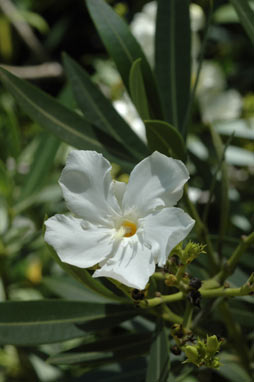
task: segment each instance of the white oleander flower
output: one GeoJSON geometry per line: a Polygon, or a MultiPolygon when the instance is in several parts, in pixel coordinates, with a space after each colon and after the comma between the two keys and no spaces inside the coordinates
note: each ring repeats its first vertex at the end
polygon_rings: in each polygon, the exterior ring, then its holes
{"type": "Polygon", "coordinates": [[[128,92],[124,92],[121,99],[119,99],[113,102],[113,105],[116,110],[129,125],[132,129],[139,137],[144,143],[147,143],[146,132],[144,123],[138,114],[138,113],[130,99],[127,93],[128,92]]]}
{"type": "Polygon", "coordinates": [[[62,261],[81,268],[89,268],[98,264],[99,268],[94,272],[93,277],[106,276],[117,280],[130,287],[141,289],[145,288],[150,276],[154,273],[156,264],[163,266],[166,262],[169,254],[174,247],[188,235],[194,224],[194,220],[180,209],[173,207],[183,194],[183,187],[189,178],[188,170],[181,161],[170,158],[158,152],[154,153],[140,162],[131,172],[128,184],[111,179],[111,165],[102,155],[92,151],[82,151],[74,150],[69,154],[66,164],[59,181],[67,206],[77,217],[58,214],[50,218],[45,222],[46,228],[45,241],[53,247],[62,261]]]}

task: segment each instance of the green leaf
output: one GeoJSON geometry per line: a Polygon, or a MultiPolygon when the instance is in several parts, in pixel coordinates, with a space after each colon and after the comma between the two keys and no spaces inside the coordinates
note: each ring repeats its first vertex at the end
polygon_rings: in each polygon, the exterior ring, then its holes
{"type": "Polygon", "coordinates": [[[254,12],[250,6],[248,0],[230,0],[236,11],[239,17],[240,21],[242,25],[249,37],[252,43],[253,46],[254,42],[254,12]]]}
{"type": "Polygon", "coordinates": [[[13,184],[12,180],[8,173],[6,166],[2,160],[0,158],[0,195],[1,195],[7,198],[7,199],[10,198],[12,192],[13,184]]]}
{"type": "Polygon", "coordinates": [[[166,382],[169,375],[170,365],[169,346],[168,339],[168,335],[165,327],[164,327],[162,322],[158,322],[153,342],[152,342],[150,350],[150,358],[147,371],[146,378],[146,382],[166,382]]]}
{"type": "Polygon", "coordinates": [[[27,197],[38,190],[42,186],[44,182],[47,178],[53,163],[55,156],[60,145],[60,141],[53,136],[48,134],[47,132],[43,132],[39,137],[38,146],[33,159],[31,168],[29,172],[24,179],[24,183],[19,200],[20,201],[27,197]]]}
{"type": "Polygon", "coordinates": [[[101,152],[127,169],[131,169],[135,162],[131,164],[129,162],[132,158],[128,156],[123,147],[111,137],[100,129],[84,118],[67,108],[50,96],[34,86],[25,81],[18,78],[2,68],[0,68],[0,78],[4,84],[16,100],[22,109],[35,121],[46,128],[52,133],[62,140],[75,147],[81,149],[89,149],[101,152]]]}
{"type": "Polygon", "coordinates": [[[114,363],[114,362],[139,356],[148,352],[151,340],[151,335],[148,333],[136,334],[129,334],[107,337],[102,340],[98,340],[97,338],[93,341],[88,342],[75,349],[75,352],[65,352],[50,357],[47,361],[53,364],[82,364],[90,367],[96,364],[114,363]]]}
{"type": "Polygon", "coordinates": [[[100,282],[99,280],[92,277],[88,270],[81,268],[65,263],[61,261],[57,254],[51,246],[47,245],[47,249],[48,248],[50,253],[59,265],[68,273],[87,288],[100,295],[108,298],[111,300],[119,301],[123,301],[126,302],[126,299],[119,297],[113,293],[100,282]]]}
{"type": "Polygon", "coordinates": [[[67,276],[63,276],[59,277],[53,276],[55,277],[43,277],[42,283],[48,288],[56,295],[61,298],[69,300],[73,300],[90,302],[101,303],[112,302],[113,298],[106,297],[91,290],[75,280],[67,276]]]}
{"type": "Polygon", "coordinates": [[[145,145],[116,111],[109,100],[102,94],[97,85],[92,82],[86,71],[67,55],[64,53],[64,65],[74,93],[77,103],[84,114],[88,119],[93,121],[96,125],[101,127],[104,131],[111,135],[122,145],[133,154],[133,156],[139,160],[140,160],[150,153],[145,145]]]}
{"type": "Polygon", "coordinates": [[[153,73],[141,48],[131,33],[128,27],[122,18],[116,14],[110,6],[103,0],[86,0],[87,7],[99,34],[109,54],[114,61],[122,78],[127,90],[129,91],[129,75],[132,65],[136,59],[141,58],[142,60],[142,72],[144,76],[144,80],[149,102],[149,107],[153,118],[162,118],[162,114],[159,95],[153,73]]]}
{"type": "Polygon", "coordinates": [[[115,304],[99,304],[73,301],[51,300],[40,300],[38,301],[1,302],[0,307],[0,344],[29,345],[58,342],[72,338],[84,336],[85,332],[93,330],[98,330],[112,327],[132,317],[137,314],[133,307],[115,304]]]}
{"type": "Polygon", "coordinates": [[[129,79],[129,82],[130,92],[132,100],[136,107],[139,114],[143,120],[146,119],[150,119],[148,104],[147,96],[144,83],[141,64],[142,60],[140,58],[136,60],[135,60],[131,67],[129,79]]]}
{"type": "Polygon", "coordinates": [[[155,48],[155,71],[162,99],[163,109],[166,121],[173,125],[181,131],[183,127],[184,120],[188,105],[190,93],[191,59],[190,28],[189,5],[189,0],[158,0],[158,7],[156,25],[155,48]]]}
{"type": "Polygon", "coordinates": [[[157,150],[164,154],[168,156],[172,156],[178,159],[185,161],[186,159],[186,154],[185,145],[182,137],[178,131],[171,125],[166,122],[162,121],[152,121],[144,121],[145,123],[146,129],[149,148],[151,149],[151,151],[157,150]]]}
{"type": "Polygon", "coordinates": [[[228,354],[224,352],[220,354],[220,356],[221,366],[217,369],[214,371],[228,380],[226,381],[234,382],[238,382],[242,381],[247,382],[251,382],[253,379],[249,376],[244,368],[238,364],[237,359],[235,355],[228,354]]]}

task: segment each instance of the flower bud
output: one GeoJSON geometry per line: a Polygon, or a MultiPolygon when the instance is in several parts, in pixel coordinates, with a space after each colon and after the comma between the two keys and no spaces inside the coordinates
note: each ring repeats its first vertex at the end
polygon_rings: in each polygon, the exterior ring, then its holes
{"type": "Polygon", "coordinates": [[[214,354],[219,350],[220,344],[220,343],[217,338],[216,335],[209,336],[207,336],[207,351],[210,353],[214,354]]]}
{"type": "Polygon", "coordinates": [[[197,362],[199,358],[199,354],[197,348],[194,346],[189,345],[184,348],[184,351],[188,359],[188,361],[195,363],[197,363],[197,362]]]}

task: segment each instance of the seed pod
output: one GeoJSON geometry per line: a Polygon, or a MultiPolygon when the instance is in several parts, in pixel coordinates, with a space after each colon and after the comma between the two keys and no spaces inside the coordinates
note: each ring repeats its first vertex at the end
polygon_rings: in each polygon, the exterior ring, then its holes
{"type": "Polygon", "coordinates": [[[197,290],[201,287],[202,283],[200,279],[199,281],[199,279],[194,277],[194,278],[191,279],[189,283],[189,287],[193,289],[197,290]]]}

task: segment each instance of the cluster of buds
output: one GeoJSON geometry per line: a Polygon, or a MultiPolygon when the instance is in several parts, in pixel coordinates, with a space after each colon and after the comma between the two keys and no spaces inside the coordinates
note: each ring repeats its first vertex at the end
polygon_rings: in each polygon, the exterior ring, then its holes
{"type": "Polygon", "coordinates": [[[223,340],[218,340],[217,335],[207,336],[206,342],[202,339],[198,339],[196,344],[187,345],[182,348],[187,358],[183,363],[192,363],[199,367],[204,366],[211,368],[217,368],[221,365],[217,356],[216,356],[219,350],[223,340]]]}
{"type": "MultiPolygon", "coordinates": [[[[201,254],[206,252],[204,251],[205,245],[196,243],[190,242],[183,249],[182,243],[178,244],[171,253],[165,268],[165,284],[170,287],[175,287],[179,289],[184,292],[189,292],[188,296],[192,297],[193,294],[200,296],[198,290],[201,286],[201,281],[191,277],[185,270],[188,264],[189,264],[201,254]]],[[[199,303],[193,305],[199,306],[199,303]]]]}
{"type": "Polygon", "coordinates": [[[182,243],[178,244],[171,253],[170,256],[175,255],[179,257],[181,263],[185,265],[189,264],[194,260],[201,254],[205,254],[205,245],[203,244],[195,243],[191,241],[189,241],[185,248],[182,247],[182,243]]]}

